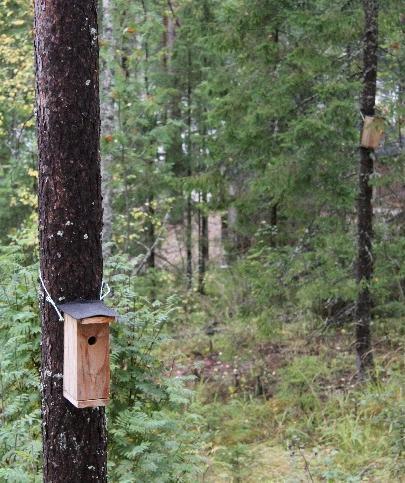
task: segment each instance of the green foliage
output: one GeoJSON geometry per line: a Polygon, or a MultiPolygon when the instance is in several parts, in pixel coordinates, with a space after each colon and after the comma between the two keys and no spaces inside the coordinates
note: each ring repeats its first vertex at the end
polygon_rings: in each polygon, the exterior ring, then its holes
{"type": "Polygon", "coordinates": [[[303,356],[281,370],[281,382],[279,386],[278,394],[281,401],[291,410],[293,414],[297,411],[307,413],[316,411],[320,407],[319,390],[322,387],[321,382],[329,373],[328,368],[321,364],[318,358],[313,356],[303,356]]]}
{"type": "Polygon", "coordinates": [[[198,435],[201,424],[198,417],[187,411],[193,392],[185,386],[187,380],[171,376],[169,371],[155,355],[155,351],[167,337],[166,326],[176,310],[176,297],[171,297],[163,304],[157,301],[151,303],[143,297],[139,297],[135,291],[136,281],[122,259],[118,257],[110,262],[114,268],[111,274],[111,280],[118,283],[114,292],[114,299],[119,311],[122,315],[113,329],[112,366],[112,402],[108,410],[110,425],[110,478],[123,482],[132,480],[134,474],[139,481],[192,481],[192,477],[200,471],[202,461],[198,454],[198,435]]]}
{"type": "MultiPolygon", "coordinates": [[[[112,359],[112,402],[108,409],[109,427],[109,453],[110,477],[115,481],[132,481],[135,474],[138,481],[192,481],[202,468],[203,460],[198,454],[201,422],[198,416],[192,414],[188,409],[193,393],[186,385],[187,379],[172,377],[155,355],[164,338],[163,331],[177,305],[173,298],[162,304],[158,302],[150,303],[144,298],[138,298],[131,284],[131,276],[128,270],[122,273],[114,272],[111,276],[118,308],[124,314],[114,329],[112,359]]],[[[10,482],[41,481],[40,398],[39,376],[40,356],[40,327],[37,298],[37,265],[26,266],[19,246],[2,251],[0,255],[0,272],[2,283],[0,287],[0,342],[2,349],[0,356],[0,480],[10,482]]],[[[125,267],[121,261],[114,263],[116,269],[125,267]]]]}
{"type": "MultiPolygon", "coordinates": [[[[221,481],[242,476],[248,483],[268,478],[272,481],[304,481],[309,476],[304,463],[304,457],[315,481],[362,481],[363,474],[378,481],[397,481],[403,471],[402,459],[403,449],[403,357],[395,347],[390,352],[387,338],[383,339],[387,345],[377,358],[378,384],[355,386],[349,345],[350,341],[343,330],[339,337],[318,337],[313,331],[301,333],[297,330],[302,325],[302,321],[290,325],[280,338],[282,367],[276,369],[277,351],[266,358],[268,370],[274,369],[270,397],[256,397],[251,393],[240,392],[229,393],[224,397],[219,388],[222,383],[221,377],[200,384],[198,393],[199,397],[193,408],[203,416],[208,434],[210,454],[208,481],[221,481]]],[[[237,320],[227,320],[227,344],[236,344],[240,358],[251,357],[252,349],[257,352],[259,345],[257,339],[253,339],[246,345],[232,340],[232,332],[238,330],[237,320]]],[[[391,326],[389,338],[394,342],[398,339],[397,329],[391,326]]],[[[248,376],[242,371],[241,378],[248,376]]]]}
{"type": "MultiPolygon", "coordinates": [[[[373,184],[375,195],[374,277],[370,282],[379,384],[355,388],[349,381],[354,371],[349,337],[356,293],[355,275],[356,243],[355,217],[363,22],[360,2],[336,1],[216,0],[163,2],[112,0],[113,46],[100,39],[103,67],[111,70],[113,90],[101,96],[114,101],[114,128],[101,139],[102,155],[110,154],[113,201],[113,255],[107,264],[106,276],[113,288],[113,300],[122,315],[112,329],[112,402],[108,409],[110,480],[148,482],[197,481],[208,457],[207,481],[302,481],[310,476],[327,481],[360,481],[369,475],[377,481],[392,481],[402,476],[403,430],[399,350],[404,332],[405,299],[403,193],[399,180],[404,179],[403,134],[403,18],[398,1],[380,2],[378,112],[385,117],[386,134],[383,148],[377,150],[373,184]],[[168,224],[184,227],[189,208],[194,221],[214,212],[222,217],[225,256],[219,268],[213,261],[206,276],[206,296],[200,299],[194,291],[185,291],[182,265],[165,270],[147,256],[152,245],[158,250],[168,233],[168,224]],[[203,366],[218,357],[226,370],[216,378],[214,371],[204,378],[203,366]],[[233,364],[242,372],[238,381],[226,366],[233,364]],[[196,399],[192,390],[196,382],[189,374],[200,376],[196,399]],[[343,341],[349,349],[343,353],[334,348],[343,341]],[[206,333],[213,324],[214,336],[206,333]]],[[[37,302],[36,149],[34,141],[32,39],[32,8],[26,0],[5,0],[0,6],[0,401],[0,481],[40,481],[40,420],[39,403],[40,326],[37,302]]]]}
{"type": "Polygon", "coordinates": [[[32,5],[24,0],[3,1],[0,6],[0,160],[0,239],[3,244],[9,231],[18,228],[30,214],[36,205],[36,183],[35,174],[36,161],[33,155],[34,147],[34,134],[33,129],[35,122],[33,113],[34,93],[34,79],[32,47],[32,5]]]}
{"type": "Polygon", "coordinates": [[[26,481],[39,481],[41,452],[40,427],[40,397],[39,378],[40,356],[39,346],[40,328],[35,278],[36,266],[26,267],[20,251],[13,249],[0,251],[0,344],[2,348],[0,357],[0,480],[13,482],[26,481]]]}

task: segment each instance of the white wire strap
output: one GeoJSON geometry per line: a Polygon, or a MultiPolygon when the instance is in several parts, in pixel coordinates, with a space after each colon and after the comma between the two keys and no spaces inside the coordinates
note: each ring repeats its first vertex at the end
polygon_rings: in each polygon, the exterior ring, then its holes
{"type": "MultiPolygon", "coordinates": [[[[46,295],[45,300],[51,304],[56,312],[60,321],[64,321],[62,314],[58,308],[56,304],[50,295],[46,287],[42,278],[41,272],[39,269],[39,276],[41,283],[46,295]]],[[[100,292],[100,300],[103,300],[111,291],[110,286],[103,280],[101,285],[100,292]],[[105,287],[107,291],[103,294],[105,287]]]]}
{"type": "Polygon", "coordinates": [[[64,321],[64,319],[56,304],[50,295],[48,291],[45,286],[44,282],[42,278],[41,271],[39,271],[39,277],[43,288],[46,294],[46,296],[45,300],[51,304],[56,312],[60,321],[64,321]]]}
{"type": "Polygon", "coordinates": [[[100,290],[100,300],[103,300],[111,291],[110,287],[107,282],[106,283],[103,279],[100,290]],[[104,289],[105,287],[107,291],[104,294],[104,289]]]}

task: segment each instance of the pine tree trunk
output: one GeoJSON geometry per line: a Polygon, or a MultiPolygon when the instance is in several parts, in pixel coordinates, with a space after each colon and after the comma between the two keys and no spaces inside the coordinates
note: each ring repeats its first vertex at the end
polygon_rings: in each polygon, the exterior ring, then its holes
{"type": "Polygon", "coordinates": [[[147,207],[148,217],[147,229],[148,239],[148,244],[150,248],[150,254],[148,258],[148,264],[149,268],[155,268],[156,262],[155,264],[156,255],[155,251],[156,239],[155,227],[154,223],[155,211],[153,206],[154,200],[153,194],[148,197],[148,203],[147,207]]]}
{"type": "MultiPolygon", "coordinates": [[[[404,106],[405,102],[404,103],[405,82],[403,76],[399,81],[398,85],[397,104],[397,120],[396,118],[398,137],[398,144],[401,151],[403,147],[403,134],[402,136],[404,122],[402,114],[404,110],[404,106]]],[[[402,70],[400,65],[401,72],[402,70]]]]}
{"type": "MultiPolygon", "coordinates": [[[[150,192],[146,198],[148,219],[146,223],[147,243],[150,248],[150,253],[148,259],[148,264],[149,268],[155,268],[155,257],[156,253],[155,246],[155,227],[154,222],[155,211],[153,207],[155,197],[153,191],[153,183],[149,186],[150,192]]],[[[142,47],[144,51],[144,66],[143,77],[145,93],[145,97],[149,99],[150,93],[150,81],[149,76],[150,62],[149,45],[148,38],[146,35],[142,47]]],[[[147,6],[144,0],[142,0],[143,16],[143,23],[147,25],[148,19],[148,13],[147,6]]],[[[155,160],[151,157],[148,162],[150,172],[153,172],[154,168],[155,160]]],[[[156,118],[152,122],[152,126],[156,126],[156,118]]],[[[159,154],[156,154],[156,158],[158,158],[159,154]]]]}
{"type": "Polygon", "coordinates": [[[106,44],[106,54],[104,62],[102,78],[102,115],[101,131],[103,139],[106,141],[106,151],[101,159],[102,186],[103,204],[103,250],[104,258],[109,257],[111,250],[109,244],[112,238],[112,185],[111,187],[112,177],[111,172],[113,159],[109,145],[115,126],[115,122],[114,101],[112,97],[113,77],[114,42],[111,0],[103,0],[102,4],[103,10],[102,39],[106,44]]]}
{"type": "Polygon", "coordinates": [[[186,266],[187,286],[188,290],[192,288],[192,279],[193,275],[192,258],[192,201],[191,194],[187,194],[186,215],[186,266]]]}
{"type": "MultiPolygon", "coordinates": [[[[192,116],[191,97],[192,93],[191,80],[191,71],[192,69],[191,52],[188,48],[188,67],[187,90],[187,160],[186,158],[187,166],[186,171],[187,177],[191,178],[193,170],[192,169],[192,142],[191,138],[192,132],[192,116]]],[[[187,284],[188,290],[192,288],[193,267],[192,266],[192,194],[187,192],[186,217],[186,266],[187,284]]]]}
{"type": "MultiPolygon", "coordinates": [[[[372,302],[369,285],[373,274],[373,264],[372,241],[373,232],[372,219],[373,215],[372,200],[372,187],[369,182],[373,172],[373,158],[374,154],[372,149],[361,147],[360,152],[357,213],[358,223],[358,249],[357,272],[358,294],[356,319],[356,350],[358,378],[363,381],[373,371],[373,359],[370,324],[371,320],[371,308],[372,302]]],[[[365,19],[364,44],[363,51],[363,89],[361,99],[361,111],[363,115],[371,116],[375,115],[375,105],[377,74],[378,22],[378,0],[363,0],[363,4],[365,19]]]]}
{"type": "MultiPolygon", "coordinates": [[[[200,294],[205,295],[205,279],[206,267],[208,260],[209,245],[208,234],[208,218],[203,210],[199,209],[198,214],[199,237],[198,242],[198,249],[199,253],[198,262],[198,290],[200,294]]],[[[205,193],[201,196],[200,203],[206,205],[207,201],[207,196],[205,193]]]]}
{"type": "MultiPolygon", "coordinates": [[[[77,299],[98,299],[102,278],[102,249],[101,245],[102,209],[99,146],[100,117],[99,102],[97,18],[97,0],[84,0],[77,2],[35,0],[35,37],[38,147],[39,153],[39,222],[40,266],[45,285],[55,301],[71,301],[77,299]]],[[[77,409],[63,397],[63,326],[51,305],[42,298],[41,305],[42,329],[42,362],[41,373],[42,395],[43,473],[45,482],[106,482],[106,429],[104,408],[77,409]]]]}

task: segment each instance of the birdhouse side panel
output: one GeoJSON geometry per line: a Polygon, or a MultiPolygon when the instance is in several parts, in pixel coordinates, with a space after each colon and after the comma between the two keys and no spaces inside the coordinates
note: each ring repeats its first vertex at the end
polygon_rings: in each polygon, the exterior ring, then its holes
{"type": "Polygon", "coordinates": [[[70,398],[77,399],[77,386],[78,388],[77,379],[77,329],[78,325],[77,320],[68,315],[65,314],[64,321],[64,358],[63,381],[63,385],[64,393],[69,393],[70,398]]]}
{"type": "Polygon", "coordinates": [[[109,358],[109,324],[97,324],[78,325],[77,350],[77,360],[78,364],[77,369],[78,384],[77,397],[79,401],[95,400],[100,399],[109,400],[110,377],[109,358]]]}

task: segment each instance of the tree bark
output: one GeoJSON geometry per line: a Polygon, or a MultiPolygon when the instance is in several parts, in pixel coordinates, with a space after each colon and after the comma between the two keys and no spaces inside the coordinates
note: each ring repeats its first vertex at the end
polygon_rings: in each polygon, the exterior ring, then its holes
{"type": "Polygon", "coordinates": [[[206,193],[203,193],[202,196],[200,194],[200,206],[202,202],[204,207],[203,209],[199,208],[198,213],[198,226],[199,230],[198,247],[198,290],[201,295],[205,295],[205,277],[207,262],[208,262],[209,252],[208,225],[208,216],[205,214],[204,209],[206,207],[207,199],[206,193]]]}
{"type": "Polygon", "coordinates": [[[148,237],[148,244],[150,248],[150,254],[148,258],[148,264],[149,268],[155,268],[156,252],[155,254],[156,248],[156,237],[154,221],[155,211],[153,206],[154,200],[153,194],[148,197],[148,203],[147,207],[148,215],[147,231],[148,237]]]}
{"type": "MultiPolygon", "coordinates": [[[[370,329],[372,300],[369,286],[373,273],[373,260],[372,245],[373,229],[372,220],[373,216],[372,199],[372,187],[369,182],[373,172],[373,160],[374,154],[373,149],[360,147],[357,214],[358,232],[358,249],[357,272],[358,293],[356,313],[356,349],[358,380],[363,380],[373,372],[373,358],[370,329]]],[[[365,19],[363,57],[363,87],[361,99],[361,111],[363,116],[374,116],[377,79],[378,20],[378,0],[363,0],[363,6],[365,19]]]]}
{"type": "MultiPolygon", "coordinates": [[[[102,208],[99,145],[100,118],[99,107],[97,16],[97,0],[68,1],[56,0],[50,2],[35,0],[35,49],[36,71],[37,125],[39,159],[39,225],[40,267],[46,287],[56,302],[66,302],[78,299],[97,299],[102,281],[102,208]]],[[[41,374],[42,396],[43,472],[44,482],[106,482],[106,429],[104,408],[77,409],[63,397],[63,326],[51,305],[41,298],[42,334],[42,359],[41,374]]]]}
{"type": "MultiPolygon", "coordinates": [[[[155,211],[153,206],[155,198],[153,190],[153,182],[149,187],[150,192],[147,197],[147,211],[148,217],[146,225],[147,243],[150,248],[150,253],[148,259],[148,264],[149,268],[155,268],[155,223],[154,216],[155,218],[155,211]]],[[[146,99],[148,99],[150,95],[150,85],[149,74],[150,60],[148,36],[146,35],[142,46],[144,51],[144,68],[143,75],[145,94],[146,99]]],[[[148,12],[146,4],[144,0],[142,0],[143,15],[143,23],[147,25],[148,19],[148,12]]],[[[154,168],[155,160],[151,157],[147,162],[150,172],[153,172],[154,168]]],[[[156,119],[153,119],[152,126],[156,126],[156,119]]],[[[158,154],[156,154],[156,158],[158,158],[158,154]]]]}
{"type": "Polygon", "coordinates": [[[190,290],[192,287],[193,270],[192,263],[192,198],[190,193],[187,194],[186,215],[186,268],[187,284],[187,288],[190,290]]]}
{"type": "MultiPolygon", "coordinates": [[[[193,170],[192,169],[192,138],[191,140],[192,132],[192,115],[191,98],[192,94],[191,77],[192,62],[191,59],[191,50],[188,48],[187,57],[188,66],[187,87],[187,156],[186,160],[187,164],[186,172],[188,178],[191,178],[193,170]]],[[[186,265],[187,285],[188,289],[192,288],[193,269],[192,262],[192,213],[193,209],[192,196],[192,192],[187,192],[186,217],[186,265]]]]}
{"type": "Polygon", "coordinates": [[[106,53],[104,61],[102,80],[102,115],[101,129],[102,137],[105,141],[105,151],[101,159],[102,188],[103,202],[103,249],[104,259],[110,255],[111,251],[110,243],[112,239],[112,221],[113,217],[112,210],[112,176],[111,172],[113,159],[109,145],[112,140],[111,137],[115,129],[115,112],[114,101],[112,95],[113,81],[114,75],[113,70],[114,48],[113,25],[111,0],[103,0],[102,4],[103,10],[102,36],[103,40],[106,44],[106,53]]]}

